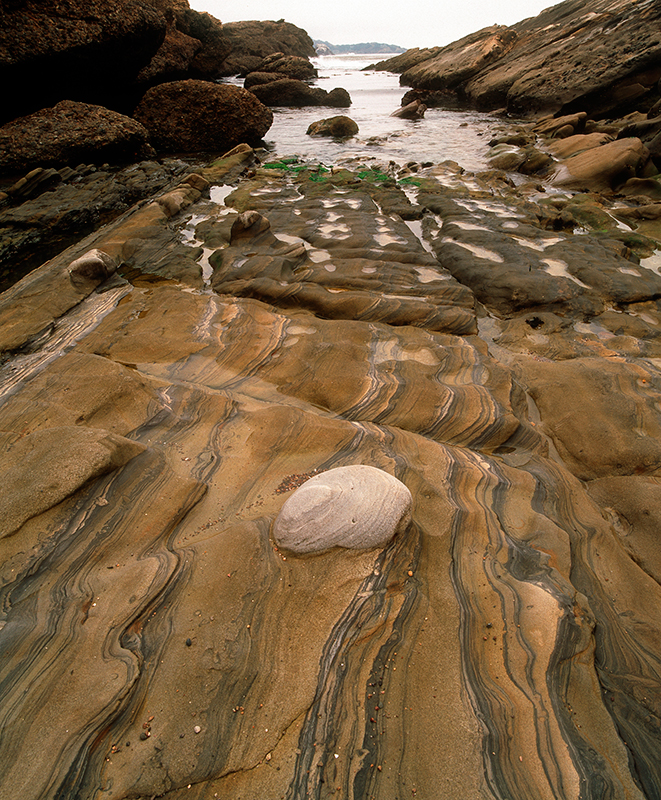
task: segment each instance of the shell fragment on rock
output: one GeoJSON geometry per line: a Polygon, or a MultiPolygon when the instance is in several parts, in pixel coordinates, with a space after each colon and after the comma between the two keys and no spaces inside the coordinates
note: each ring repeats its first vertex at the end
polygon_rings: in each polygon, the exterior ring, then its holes
{"type": "Polygon", "coordinates": [[[398,533],[406,529],[411,519],[412,498],[409,489],[398,479],[382,470],[367,465],[356,465],[332,469],[313,477],[296,490],[283,506],[273,525],[273,536],[279,548],[298,554],[318,553],[336,547],[359,550],[383,547],[398,533]]]}

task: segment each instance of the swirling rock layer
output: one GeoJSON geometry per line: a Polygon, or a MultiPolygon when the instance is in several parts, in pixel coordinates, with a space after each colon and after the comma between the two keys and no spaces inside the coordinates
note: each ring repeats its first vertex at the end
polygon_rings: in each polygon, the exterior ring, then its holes
{"type": "Polygon", "coordinates": [[[368,168],[330,173],[281,161],[223,188],[251,158],[250,148],[242,148],[63,253],[0,296],[2,470],[10,511],[0,539],[0,797],[32,799],[216,798],[447,797],[471,799],[658,798],[661,784],[661,563],[658,537],[661,403],[658,272],[609,236],[546,230],[551,213],[542,196],[524,195],[494,173],[466,177],[450,165],[430,168],[403,184],[368,168]],[[271,540],[271,527],[296,488],[357,463],[397,477],[412,493],[412,521],[405,533],[366,549],[333,549],[293,556],[271,540]],[[94,249],[122,264],[100,287],[72,285],[69,266],[94,249]]]}

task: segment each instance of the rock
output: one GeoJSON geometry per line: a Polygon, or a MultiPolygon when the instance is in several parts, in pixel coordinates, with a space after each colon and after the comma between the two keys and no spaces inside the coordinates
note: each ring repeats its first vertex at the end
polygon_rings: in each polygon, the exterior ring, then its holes
{"type": "Polygon", "coordinates": [[[255,72],[262,73],[275,73],[284,75],[288,77],[300,80],[311,80],[318,77],[318,72],[311,62],[306,58],[300,56],[288,55],[281,53],[273,53],[260,62],[255,69],[255,72]]]}
{"type": "Polygon", "coordinates": [[[307,58],[316,56],[313,41],[304,30],[284,21],[251,21],[231,22],[223,25],[223,33],[231,47],[231,54],[226,58],[221,67],[222,75],[228,76],[240,74],[245,75],[256,70],[260,62],[275,52],[307,58]]]}
{"type": "Polygon", "coordinates": [[[347,91],[339,87],[328,92],[320,88],[311,87],[305,82],[288,78],[272,82],[252,86],[250,91],[263,103],[268,106],[290,106],[294,107],[313,106],[348,107],[351,103],[351,99],[347,91]]]}
{"type": "Polygon", "coordinates": [[[659,32],[661,9],[656,3],[624,3],[619,0],[598,0],[590,5],[589,13],[582,2],[566,0],[541,12],[537,17],[525,19],[510,27],[492,26],[441,48],[414,50],[380,63],[375,68],[401,72],[401,83],[422,90],[452,91],[458,100],[485,111],[505,107],[511,115],[565,114],[581,111],[600,116],[621,116],[635,109],[646,111],[659,99],[658,81],[660,76],[658,65],[661,48],[659,32]]]}
{"type": "Polygon", "coordinates": [[[178,30],[172,25],[168,30],[164,40],[159,49],[148,64],[137,74],[136,81],[145,89],[155,84],[190,78],[191,66],[196,55],[201,47],[200,41],[191,37],[178,30]]]}
{"type": "Polygon", "coordinates": [[[147,92],[134,112],[135,117],[145,126],[155,147],[162,152],[226,151],[242,142],[258,143],[272,125],[272,112],[263,106],[253,93],[232,85],[195,80],[187,80],[162,84],[152,88],[147,92]]]}
{"type": "Polygon", "coordinates": [[[393,537],[407,528],[411,519],[411,493],[403,483],[382,470],[367,465],[356,465],[336,468],[310,478],[284,504],[273,525],[273,538],[280,549],[299,554],[320,553],[335,547],[357,550],[385,547],[393,537]]]}
{"type": "Polygon", "coordinates": [[[80,240],[102,225],[110,222],[143,198],[160,190],[190,169],[181,161],[166,160],[162,163],[147,161],[119,169],[99,169],[91,165],[81,165],[74,170],[67,168],[57,171],[38,168],[14,184],[6,206],[0,210],[0,290],[5,290],[29,271],[61,252],[62,248],[80,240]],[[23,189],[29,193],[26,200],[23,196],[23,189]]]}
{"type": "Polygon", "coordinates": [[[392,113],[391,116],[411,120],[418,120],[424,117],[424,115],[427,109],[427,106],[419,100],[415,100],[392,113]]]}
{"type": "Polygon", "coordinates": [[[65,100],[55,106],[15,120],[0,127],[0,174],[10,174],[38,167],[64,166],[69,163],[122,163],[138,161],[155,154],[148,141],[148,133],[144,126],[135,120],[108,109],[93,105],[65,100]]]}
{"type": "Polygon", "coordinates": [[[4,4],[0,29],[0,81],[4,87],[0,121],[6,121],[42,108],[54,106],[61,100],[73,100],[127,110],[123,94],[140,70],[147,65],[163,41],[166,30],[166,20],[162,12],[147,2],[135,0],[70,0],[64,4],[44,3],[36,0],[4,4]]]}
{"type": "Polygon", "coordinates": [[[244,88],[249,89],[255,86],[262,84],[272,83],[276,81],[282,80],[282,75],[278,73],[256,72],[250,72],[246,77],[244,81],[244,88]]]}
{"type": "Polygon", "coordinates": [[[442,108],[454,110],[460,110],[467,106],[464,101],[451,91],[447,90],[426,90],[412,89],[404,94],[401,101],[401,105],[405,106],[417,100],[424,104],[429,108],[442,108]]]}
{"type": "Polygon", "coordinates": [[[583,152],[608,143],[614,140],[610,134],[596,132],[588,134],[576,134],[560,140],[555,140],[550,142],[546,145],[549,151],[559,159],[565,159],[583,152]]]}
{"type": "Polygon", "coordinates": [[[69,270],[70,279],[74,287],[87,294],[113,274],[118,269],[115,260],[102,250],[94,249],[74,260],[70,265],[69,270]]]}
{"type": "Polygon", "coordinates": [[[14,441],[8,441],[4,435],[4,454],[0,477],[3,487],[3,514],[0,523],[0,538],[11,535],[29,519],[59,503],[90,480],[120,467],[146,449],[144,445],[106,431],[71,426],[50,428],[29,434],[23,438],[11,437],[14,441]]]}
{"type": "Polygon", "coordinates": [[[336,116],[325,119],[312,123],[307,130],[307,135],[316,136],[328,136],[338,138],[348,138],[356,135],[359,131],[359,127],[353,120],[346,116],[336,116]]]}
{"type": "Polygon", "coordinates": [[[534,133],[545,137],[562,139],[574,134],[582,133],[585,129],[587,118],[587,113],[581,111],[580,113],[562,116],[557,118],[553,117],[547,117],[537,122],[532,129],[534,133]]]}
{"type": "Polygon", "coordinates": [[[638,138],[628,138],[613,141],[577,154],[565,160],[557,169],[551,183],[560,186],[589,189],[597,191],[616,189],[624,184],[631,178],[639,176],[648,160],[649,152],[638,138]]]}

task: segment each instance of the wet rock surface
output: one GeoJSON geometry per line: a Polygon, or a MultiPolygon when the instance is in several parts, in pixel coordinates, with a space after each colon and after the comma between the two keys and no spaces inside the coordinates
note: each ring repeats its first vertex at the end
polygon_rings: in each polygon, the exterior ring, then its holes
{"type": "MultiPolygon", "coordinates": [[[[492,170],[472,176],[450,162],[404,171],[392,165],[321,165],[290,158],[260,163],[246,145],[157,189],[150,197],[56,256],[0,295],[0,428],[7,509],[0,534],[1,616],[0,784],[22,798],[380,797],[431,796],[442,790],[456,798],[658,797],[661,738],[661,549],[657,533],[661,455],[661,289],[657,203],[614,192],[580,193],[492,170]],[[323,536],[334,470],[376,468],[380,483],[397,479],[410,495],[387,535],[357,539],[357,550],[323,536]],[[284,508],[317,484],[324,487],[295,519],[320,510],[311,529],[320,542],[300,553],[277,534],[284,508]]],[[[44,170],[16,186],[14,195],[43,197],[53,176],[44,170]]],[[[355,518],[367,510],[383,522],[380,490],[365,487],[355,518]]],[[[526,130],[494,133],[501,146],[521,147],[526,130]]]]}

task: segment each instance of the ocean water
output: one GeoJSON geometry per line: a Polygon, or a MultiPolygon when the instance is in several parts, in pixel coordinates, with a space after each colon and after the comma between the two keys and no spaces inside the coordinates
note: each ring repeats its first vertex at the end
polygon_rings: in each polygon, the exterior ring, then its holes
{"type": "Polygon", "coordinates": [[[401,106],[401,98],[409,87],[400,87],[398,74],[373,71],[362,71],[364,67],[388,57],[388,55],[349,55],[327,56],[312,59],[320,74],[316,85],[328,91],[339,86],[345,88],[352,97],[352,106],[347,109],[318,107],[274,109],[274,122],[264,139],[275,156],[296,155],[334,165],[347,159],[371,160],[375,164],[387,164],[391,160],[402,166],[411,161],[438,163],[449,159],[457,162],[468,171],[478,171],[486,168],[487,144],[490,138],[489,129],[496,121],[494,117],[476,112],[457,112],[438,109],[428,109],[423,119],[416,122],[389,116],[401,106]],[[357,136],[343,142],[321,137],[310,137],[305,134],[311,122],[340,114],[350,116],[360,127],[357,136]]]}

